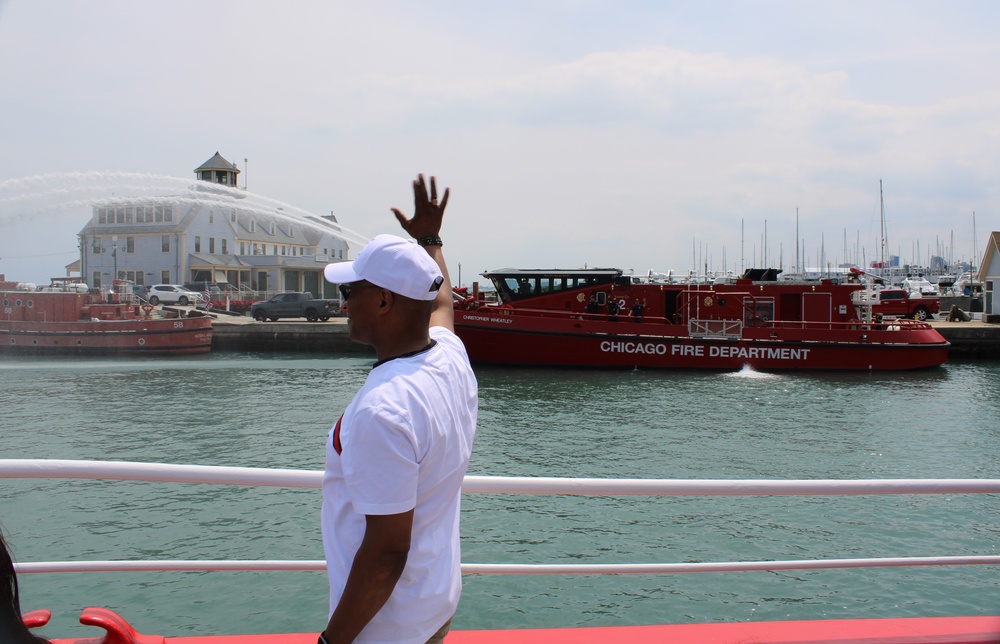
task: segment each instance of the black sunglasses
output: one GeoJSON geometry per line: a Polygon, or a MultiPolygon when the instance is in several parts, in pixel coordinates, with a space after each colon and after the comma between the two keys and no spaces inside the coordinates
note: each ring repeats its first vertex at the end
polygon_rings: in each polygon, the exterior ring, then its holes
{"type": "Polygon", "coordinates": [[[341,284],[338,286],[341,296],[342,301],[347,301],[353,291],[363,290],[369,288],[382,288],[370,283],[365,284],[358,282],[353,283],[345,284],[341,284]]]}

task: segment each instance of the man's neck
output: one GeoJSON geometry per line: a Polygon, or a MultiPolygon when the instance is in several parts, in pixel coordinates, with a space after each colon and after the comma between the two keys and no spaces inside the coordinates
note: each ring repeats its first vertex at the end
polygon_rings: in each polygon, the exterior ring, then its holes
{"type": "Polygon", "coordinates": [[[390,342],[380,343],[375,347],[377,360],[381,362],[409,354],[417,352],[427,347],[431,341],[428,331],[419,337],[401,338],[397,336],[390,342]]]}

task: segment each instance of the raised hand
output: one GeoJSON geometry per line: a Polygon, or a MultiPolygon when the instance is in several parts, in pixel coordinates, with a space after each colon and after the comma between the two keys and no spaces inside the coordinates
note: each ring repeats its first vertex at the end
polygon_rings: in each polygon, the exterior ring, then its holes
{"type": "Polygon", "coordinates": [[[443,198],[439,204],[435,177],[430,176],[430,194],[428,194],[424,176],[420,173],[413,183],[414,197],[414,214],[412,218],[408,218],[397,208],[391,209],[403,229],[414,239],[420,239],[439,235],[445,210],[449,197],[449,188],[445,189],[443,198]]]}

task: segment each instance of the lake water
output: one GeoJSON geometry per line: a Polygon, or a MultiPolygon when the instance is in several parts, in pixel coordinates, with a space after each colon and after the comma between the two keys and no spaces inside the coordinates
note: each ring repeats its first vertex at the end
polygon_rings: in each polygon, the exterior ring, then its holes
{"type": "MultiPolygon", "coordinates": [[[[911,373],[795,374],[480,369],[480,419],[470,475],[651,478],[1000,478],[1000,363],[958,363],[911,373]]],[[[0,358],[0,453],[3,457],[116,460],[321,470],[327,431],[369,372],[372,359],[354,356],[217,353],[184,359],[76,359],[0,358]]],[[[691,498],[511,496],[469,494],[463,500],[463,561],[474,563],[643,563],[1000,554],[1000,506],[995,495],[691,498]]],[[[889,569],[614,576],[466,576],[455,629],[802,619],[1000,614],[1000,587],[996,565],[889,569]]],[[[0,521],[20,561],[132,559],[322,559],[319,490],[227,487],[139,482],[0,480],[0,521]]],[[[118,611],[141,632],[171,635],[318,631],[326,621],[327,584],[322,572],[220,572],[212,573],[31,574],[22,576],[23,609],[50,608],[55,616],[43,633],[51,637],[95,637],[98,631],[75,624],[81,608],[95,604],[118,611]]]]}

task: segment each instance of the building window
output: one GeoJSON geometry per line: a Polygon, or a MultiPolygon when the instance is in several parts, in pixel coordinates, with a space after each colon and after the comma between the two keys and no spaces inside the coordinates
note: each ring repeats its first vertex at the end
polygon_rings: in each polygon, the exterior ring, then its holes
{"type": "Polygon", "coordinates": [[[221,240],[221,253],[223,254],[227,254],[228,252],[227,244],[228,240],[224,238],[222,239],[221,240]]]}
{"type": "Polygon", "coordinates": [[[211,171],[207,170],[201,172],[201,179],[205,181],[211,181],[211,171]]]}
{"type": "Polygon", "coordinates": [[[99,254],[103,253],[103,249],[102,244],[100,239],[95,237],[93,244],[93,254],[99,254]]]}
{"type": "Polygon", "coordinates": [[[251,219],[249,222],[249,231],[252,233],[256,232],[255,231],[255,220],[251,219]]]}
{"type": "Polygon", "coordinates": [[[257,243],[253,243],[252,246],[252,253],[253,255],[257,255],[258,253],[258,245],[257,243]]]}
{"type": "Polygon", "coordinates": [[[131,236],[126,237],[125,250],[126,253],[135,253],[135,238],[131,236]]]}
{"type": "Polygon", "coordinates": [[[161,252],[170,252],[170,237],[167,235],[163,235],[161,238],[161,252]]]}
{"type": "Polygon", "coordinates": [[[163,216],[163,206],[157,205],[154,209],[155,216],[154,221],[157,223],[161,223],[164,221],[163,216]]]}
{"type": "Polygon", "coordinates": [[[278,247],[279,246],[275,245],[273,247],[273,255],[277,256],[278,254],[278,247]]]}
{"type": "Polygon", "coordinates": [[[168,204],[164,206],[164,222],[172,222],[172,211],[173,213],[172,205],[168,204]]]}
{"type": "Polygon", "coordinates": [[[246,255],[246,251],[245,242],[240,241],[240,255],[246,255]]]}
{"type": "Polygon", "coordinates": [[[101,279],[101,271],[94,271],[92,281],[93,279],[92,287],[96,288],[100,288],[102,284],[101,279]]]}
{"type": "Polygon", "coordinates": [[[201,237],[199,236],[195,236],[194,239],[194,251],[197,252],[201,252],[201,237]]]}
{"type": "Polygon", "coordinates": [[[339,259],[343,259],[343,250],[341,249],[342,250],[338,250],[338,257],[339,259]]]}
{"type": "Polygon", "coordinates": [[[117,207],[115,210],[115,217],[116,223],[121,224],[125,223],[125,207],[117,207]]]}
{"type": "Polygon", "coordinates": [[[215,253],[215,239],[213,238],[209,238],[209,242],[208,251],[211,255],[215,253]]]}
{"type": "Polygon", "coordinates": [[[214,223],[214,211],[210,210],[209,215],[209,223],[212,224],[214,223]]]}
{"type": "Polygon", "coordinates": [[[134,217],[135,207],[126,207],[125,212],[125,223],[130,224],[134,223],[135,219],[134,217]]]}
{"type": "Polygon", "coordinates": [[[236,223],[237,221],[236,211],[234,210],[231,214],[231,221],[232,223],[236,223]]]}
{"type": "Polygon", "coordinates": [[[170,283],[170,271],[168,270],[161,271],[161,275],[160,284],[166,284],[170,283]]]}

